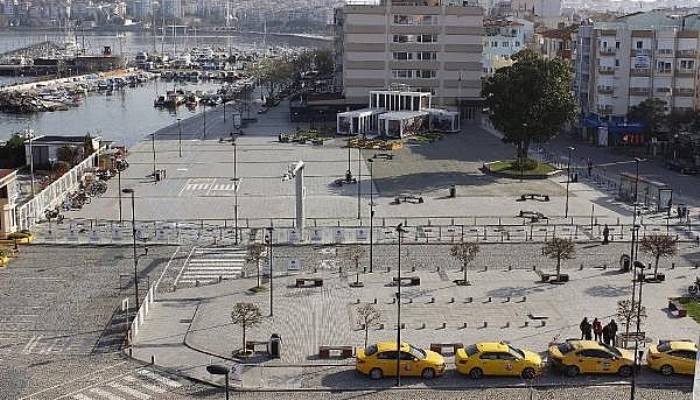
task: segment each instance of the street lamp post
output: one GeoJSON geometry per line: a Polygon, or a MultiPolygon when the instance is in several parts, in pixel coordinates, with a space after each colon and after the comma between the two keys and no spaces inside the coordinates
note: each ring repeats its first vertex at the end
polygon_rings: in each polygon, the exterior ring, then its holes
{"type": "Polygon", "coordinates": [[[565,214],[565,218],[568,218],[569,202],[569,186],[571,179],[571,164],[572,152],[576,149],[572,146],[568,147],[568,161],[567,170],[566,193],[565,214]]]}
{"type": "Polygon", "coordinates": [[[349,183],[350,182],[352,177],[351,168],[351,150],[350,141],[349,139],[347,144],[348,148],[348,167],[346,175],[346,179],[349,183]]]}
{"type": "Polygon", "coordinates": [[[401,288],[402,284],[401,279],[401,247],[402,235],[405,231],[401,223],[396,227],[396,231],[398,234],[398,265],[397,280],[398,290],[396,295],[397,311],[397,353],[396,364],[397,386],[401,385],[400,369],[401,341],[401,288]]]}
{"type": "Polygon", "coordinates": [[[361,148],[358,145],[358,159],[357,192],[357,216],[358,220],[361,220],[361,166],[362,158],[361,148]]]}
{"type": "Polygon", "coordinates": [[[181,122],[181,118],[177,118],[178,128],[178,139],[179,153],[179,157],[182,157],[182,135],[181,122]]]}
{"type": "MultiPolygon", "coordinates": [[[[633,274],[635,278],[639,280],[639,293],[636,314],[636,329],[634,353],[634,357],[631,389],[630,396],[631,400],[635,400],[636,384],[636,376],[639,363],[639,340],[641,335],[640,332],[641,315],[642,301],[642,290],[644,279],[644,265],[640,262],[632,262],[633,274]],[[639,274],[636,269],[638,267],[640,271],[639,274]]],[[[634,229],[638,230],[640,226],[635,226],[634,229]]],[[[634,300],[635,294],[633,291],[632,296],[634,300]]],[[[635,312],[634,305],[631,311],[635,312]]]]}
{"type": "MultiPolygon", "coordinates": [[[[635,250],[635,244],[637,236],[635,228],[637,225],[637,210],[638,192],[639,170],[639,164],[642,160],[638,158],[634,159],[636,165],[635,188],[633,210],[633,222],[631,234],[630,263],[632,273],[633,277],[632,281],[633,285],[632,289],[631,308],[633,312],[635,305],[636,281],[636,274],[634,268],[634,264],[636,260],[637,254],[635,250]]],[[[629,335],[629,323],[627,323],[625,330],[626,337],[625,338],[625,343],[626,345],[629,335]]]]}
{"type": "Polygon", "coordinates": [[[368,161],[369,165],[370,181],[370,226],[369,239],[370,243],[369,254],[369,272],[372,273],[373,271],[373,219],[374,215],[373,192],[373,159],[369,158],[368,161]]]}
{"type": "Polygon", "coordinates": [[[121,193],[122,195],[121,182],[121,169],[119,164],[117,169],[118,177],[118,198],[119,216],[119,220],[120,226],[123,222],[122,217],[122,198],[121,193]]]}
{"type": "Polygon", "coordinates": [[[270,317],[274,316],[273,315],[273,235],[274,227],[267,227],[268,234],[266,238],[269,246],[268,254],[268,258],[270,279],[270,299],[269,297],[270,317]]]}
{"type": "Polygon", "coordinates": [[[239,206],[238,201],[238,191],[240,186],[240,182],[237,176],[237,146],[236,137],[232,135],[233,159],[233,170],[234,192],[234,230],[235,228],[234,236],[235,244],[238,245],[239,243],[238,211],[239,206]]]}
{"type": "Polygon", "coordinates": [[[156,179],[156,152],[155,141],[156,135],[155,131],[152,135],[152,143],[153,163],[153,174],[154,182],[156,179]]]}
{"type": "Polygon", "coordinates": [[[203,113],[203,138],[206,139],[206,114],[207,104],[205,100],[204,104],[203,113]]]}
{"type": "Polygon", "coordinates": [[[123,193],[131,195],[132,213],[132,230],[133,244],[134,274],[135,302],[136,310],[138,310],[140,306],[139,298],[138,279],[138,274],[137,265],[138,261],[137,257],[136,240],[135,210],[135,190],[130,188],[126,188],[122,190],[123,193]]]}

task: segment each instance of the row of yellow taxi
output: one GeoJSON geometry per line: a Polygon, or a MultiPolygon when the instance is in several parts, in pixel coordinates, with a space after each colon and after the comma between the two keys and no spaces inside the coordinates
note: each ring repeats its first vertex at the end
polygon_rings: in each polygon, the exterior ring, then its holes
{"type": "MultiPolygon", "coordinates": [[[[458,349],[455,354],[455,366],[457,371],[474,379],[478,379],[484,376],[512,376],[532,379],[543,372],[548,365],[539,354],[531,351],[517,348],[505,342],[481,342],[458,349]]],[[[356,351],[356,370],[374,379],[397,375],[397,365],[402,376],[416,376],[429,379],[442,375],[446,370],[446,364],[443,356],[436,352],[420,348],[404,342],[398,352],[396,342],[382,342],[356,351]]],[[[632,351],[614,347],[590,340],[567,340],[566,342],[551,345],[548,350],[549,364],[571,377],[581,374],[616,374],[625,377],[633,373],[634,355],[632,351]]],[[[647,366],[663,375],[680,374],[694,374],[697,346],[693,341],[663,341],[650,347],[647,353],[647,366]]]]}

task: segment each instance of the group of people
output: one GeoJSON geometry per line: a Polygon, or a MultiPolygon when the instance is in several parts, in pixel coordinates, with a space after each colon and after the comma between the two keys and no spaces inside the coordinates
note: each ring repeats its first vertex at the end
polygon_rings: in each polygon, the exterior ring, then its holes
{"type": "Polygon", "coordinates": [[[580,322],[581,338],[583,340],[594,340],[607,345],[614,345],[615,340],[618,329],[617,323],[612,318],[609,323],[603,326],[601,321],[595,318],[591,324],[586,317],[580,322]]]}

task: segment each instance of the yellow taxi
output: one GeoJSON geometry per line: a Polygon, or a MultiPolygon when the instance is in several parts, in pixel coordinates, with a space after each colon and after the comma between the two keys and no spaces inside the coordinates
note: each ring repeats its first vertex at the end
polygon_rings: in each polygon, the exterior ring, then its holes
{"type": "Polygon", "coordinates": [[[397,352],[396,342],[383,342],[356,350],[356,370],[374,379],[379,379],[385,376],[396,376],[397,368],[397,357],[399,357],[400,376],[419,376],[425,379],[430,379],[441,375],[445,372],[446,366],[443,356],[438,353],[429,350],[425,350],[405,342],[401,344],[400,352],[397,352]]]}
{"type": "Polygon", "coordinates": [[[651,345],[647,354],[647,363],[648,367],[667,376],[675,373],[682,374],[695,374],[695,365],[697,357],[697,346],[695,342],[689,340],[685,341],[660,341],[658,345],[651,345]]]}
{"type": "Polygon", "coordinates": [[[516,348],[505,342],[480,342],[458,350],[455,354],[455,363],[457,371],[474,379],[478,379],[484,376],[520,376],[525,379],[532,379],[544,369],[545,365],[541,357],[533,352],[516,348]]]}
{"type": "Polygon", "coordinates": [[[548,350],[548,356],[551,363],[554,367],[560,369],[567,375],[571,377],[581,374],[617,374],[624,377],[630,376],[633,372],[634,356],[633,352],[628,350],[618,348],[590,340],[568,340],[563,343],[551,345],[548,350]]]}

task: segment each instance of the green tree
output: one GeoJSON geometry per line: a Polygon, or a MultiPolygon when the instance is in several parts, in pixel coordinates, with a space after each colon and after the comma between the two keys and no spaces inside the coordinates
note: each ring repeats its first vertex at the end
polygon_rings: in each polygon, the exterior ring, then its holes
{"type": "Polygon", "coordinates": [[[231,314],[232,324],[241,325],[242,329],[242,354],[246,354],[246,332],[248,327],[253,327],[261,322],[262,316],[260,309],[256,304],[251,303],[240,302],[235,304],[234,305],[231,314]]]}
{"type": "Polygon", "coordinates": [[[281,58],[264,58],[252,66],[249,71],[252,76],[259,80],[260,84],[265,90],[268,98],[272,98],[276,96],[283,83],[291,78],[292,72],[292,67],[290,63],[281,58]]]}
{"type": "Polygon", "coordinates": [[[571,91],[572,74],[569,66],[559,59],[545,59],[530,50],[524,50],[512,57],[516,62],[512,65],[498,69],[484,84],[481,95],[485,98],[485,104],[489,111],[489,117],[495,128],[504,134],[503,142],[516,145],[517,151],[517,158],[520,164],[526,162],[529,146],[533,143],[545,142],[557,135],[560,131],[575,115],[575,100],[571,91]]]}
{"type": "Polygon", "coordinates": [[[462,264],[463,274],[463,284],[466,286],[470,285],[468,278],[468,266],[476,257],[480,250],[479,245],[475,243],[466,242],[462,242],[451,246],[450,252],[451,256],[459,260],[462,264]]]}
{"type": "Polygon", "coordinates": [[[26,163],[25,144],[25,140],[19,134],[14,134],[5,144],[4,146],[0,147],[0,168],[5,168],[10,169],[20,167],[26,163]]]}
{"type": "Polygon", "coordinates": [[[666,127],[669,122],[665,112],[666,101],[654,98],[652,99],[647,99],[635,106],[631,107],[627,115],[627,118],[632,121],[642,123],[644,126],[644,135],[648,138],[656,136],[662,129],[666,127]]]}
{"type": "Polygon", "coordinates": [[[95,150],[93,146],[93,139],[90,133],[86,133],[86,134],[84,138],[83,151],[84,156],[87,157],[92,154],[95,150]]]}
{"type": "Polygon", "coordinates": [[[329,75],[333,73],[335,69],[335,63],[334,56],[331,50],[327,49],[318,49],[314,51],[314,64],[315,68],[321,76],[329,75]]]}
{"type": "Polygon", "coordinates": [[[555,237],[545,243],[542,250],[543,254],[547,256],[551,259],[555,259],[557,262],[556,271],[558,281],[560,279],[561,267],[561,261],[573,258],[575,254],[575,246],[572,240],[564,238],[557,238],[555,237]]]}
{"type": "Polygon", "coordinates": [[[640,247],[643,252],[652,256],[655,260],[654,275],[657,275],[659,262],[661,257],[668,257],[677,254],[677,240],[669,235],[661,234],[652,234],[644,237],[640,242],[640,247]]]}

